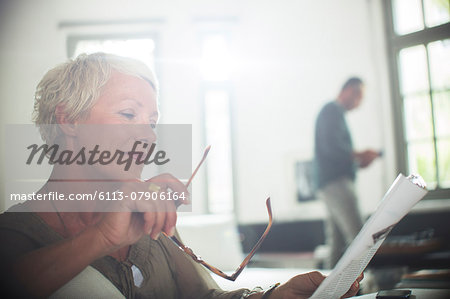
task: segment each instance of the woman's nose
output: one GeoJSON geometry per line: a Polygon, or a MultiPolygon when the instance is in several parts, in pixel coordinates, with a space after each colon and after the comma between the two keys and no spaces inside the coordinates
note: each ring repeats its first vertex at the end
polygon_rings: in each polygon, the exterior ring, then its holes
{"type": "Polygon", "coordinates": [[[147,124],[143,125],[137,125],[135,139],[144,143],[151,144],[155,142],[157,138],[157,136],[154,130],[151,125],[147,124]]]}

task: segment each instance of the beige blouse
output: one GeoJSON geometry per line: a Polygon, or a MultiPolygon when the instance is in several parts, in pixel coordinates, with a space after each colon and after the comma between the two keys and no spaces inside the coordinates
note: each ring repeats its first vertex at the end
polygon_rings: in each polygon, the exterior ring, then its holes
{"type": "MultiPolygon", "coordinates": [[[[196,263],[167,238],[162,235],[156,242],[146,235],[131,247],[126,261],[120,262],[109,255],[94,261],[91,265],[106,277],[127,298],[240,298],[249,291],[242,289],[231,292],[226,292],[220,289],[207,271],[200,265],[196,263]],[[136,286],[134,281],[132,268],[137,267],[142,275],[143,280],[136,286]]],[[[0,263],[4,265],[11,262],[26,253],[62,240],[62,237],[51,228],[36,214],[31,212],[27,213],[8,212],[0,215],[0,263]]]]}

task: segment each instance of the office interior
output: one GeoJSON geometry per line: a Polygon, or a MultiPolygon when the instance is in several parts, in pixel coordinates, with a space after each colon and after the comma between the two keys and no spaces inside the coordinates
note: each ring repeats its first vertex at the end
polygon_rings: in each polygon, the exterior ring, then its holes
{"type": "MultiPolygon", "coordinates": [[[[249,267],[266,269],[271,282],[277,268],[290,274],[313,269],[323,269],[323,259],[326,252],[324,226],[327,210],[308,185],[311,178],[308,168],[314,156],[314,128],[316,116],[323,105],[335,99],[347,77],[358,76],[365,81],[365,97],[360,108],[346,114],[355,149],[372,148],[383,152],[383,156],[357,174],[356,189],[362,214],[366,219],[375,211],[387,190],[398,174],[420,173],[427,183],[429,192],[394,229],[390,236],[394,245],[391,253],[376,255],[368,267],[376,277],[381,271],[390,281],[375,281],[370,292],[383,284],[393,288],[403,275],[421,269],[450,269],[450,72],[450,43],[449,2],[429,0],[365,0],[275,1],[135,0],[131,1],[7,0],[0,3],[1,124],[31,124],[35,88],[45,72],[79,53],[101,49],[145,60],[154,69],[160,84],[159,102],[162,124],[190,124],[192,128],[192,166],[199,162],[206,146],[212,144],[209,156],[192,183],[193,212],[180,213],[178,222],[185,241],[205,258],[232,270],[238,266],[243,255],[250,250],[268,223],[265,200],[270,195],[273,210],[274,226],[249,267]]],[[[237,284],[250,287],[259,281],[254,278],[237,284]]],[[[1,187],[3,192],[8,174],[2,171],[1,187]]]]}

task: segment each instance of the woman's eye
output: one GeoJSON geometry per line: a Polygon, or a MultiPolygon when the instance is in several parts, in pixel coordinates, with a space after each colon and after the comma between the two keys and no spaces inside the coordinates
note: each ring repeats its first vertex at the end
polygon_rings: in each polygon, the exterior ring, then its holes
{"type": "Polygon", "coordinates": [[[156,124],[150,124],[151,128],[154,129],[156,128],[156,124]]]}
{"type": "Polygon", "coordinates": [[[121,115],[125,117],[130,120],[134,118],[135,116],[136,115],[132,113],[120,112],[120,116],[121,115]]]}

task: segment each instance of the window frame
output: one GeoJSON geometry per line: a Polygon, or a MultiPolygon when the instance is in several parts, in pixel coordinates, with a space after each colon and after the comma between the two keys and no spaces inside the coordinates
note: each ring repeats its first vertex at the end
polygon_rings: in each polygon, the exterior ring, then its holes
{"type": "MultiPolygon", "coordinates": [[[[427,47],[429,43],[450,38],[450,22],[433,27],[426,27],[422,30],[402,35],[395,34],[392,0],[384,0],[385,23],[386,27],[387,46],[389,69],[391,80],[391,92],[394,126],[394,132],[396,147],[396,152],[397,170],[401,172],[406,173],[408,169],[408,153],[404,118],[403,99],[400,89],[400,76],[398,68],[399,62],[399,53],[402,49],[412,47],[418,45],[425,45],[427,56],[428,79],[430,82],[430,69],[428,51],[427,47]]],[[[438,186],[427,194],[426,199],[450,199],[450,188],[442,188],[438,186]]],[[[435,120],[433,115],[433,130],[434,150],[437,158],[437,154],[436,142],[437,138],[435,132],[435,120]]],[[[428,92],[431,100],[431,113],[434,114],[433,105],[433,87],[430,85],[428,92]]],[[[437,164],[436,167],[437,182],[439,182],[439,169],[437,164]]],[[[424,17],[423,8],[423,0],[421,0],[422,6],[422,17],[424,17]]]]}
{"type": "Polygon", "coordinates": [[[100,41],[108,40],[131,39],[152,39],[155,43],[155,47],[153,52],[154,60],[154,67],[153,71],[159,75],[158,77],[161,77],[158,61],[159,53],[159,35],[152,31],[148,31],[144,32],[134,32],[112,33],[94,33],[96,34],[80,33],[69,34],[66,38],[66,54],[69,59],[74,55],[77,43],[84,40],[102,40],[100,41]]]}
{"type": "MultiPolygon", "coordinates": [[[[234,100],[233,84],[229,80],[220,82],[207,81],[203,80],[200,88],[202,124],[206,124],[206,95],[209,91],[222,91],[228,94],[229,99],[228,104],[229,113],[228,117],[230,122],[229,133],[230,131],[230,153],[231,163],[230,167],[231,175],[231,192],[232,198],[231,197],[232,210],[228,213],[237,213],[237,199],[236,188],[237,184],[235,155],[236,157],[235,146],[236,141],[233,132],[236,132],[235,124],[235,120],[232,112],[234,108],[234,100]]],[[[211,208],[211,200],[208,195],[210,186],[209,181],[209,175],[208,166],[205,169],[205,192],[208,196],[205,202],[205,210],[207,214],[224,214],[224,212],[214,212],[211,208]]],[[[208,138],[206,129],[206,125],[202,129],[202,136],[205,144],[208,144],[208,138]]],[[[214,144],[212,144],[212,150],[214,150],[214,144]]]]}
{"type": "MultiPolygon", "coordinates": [[[[230,136],[230,155],[231,163],[230,167],[231,183],[231,211],[213,211],[211,207],[212,203],[212,199],[209,198],[209,188],[211,187],[209,183],[209,177],[210,173],[207,166],[205,169],[205,194],[208,196],[204,207],[207,214],[228,214],[226,213],[236,214],[238,210],[237,194],[236,161],[235,136],[234,132],[236,132],[235,121],[233,114],[235,104],[235,100],[232,76],[231,73],[229,78],[222,80],[210,80],[203,78],[202,70],[200,70],[200,97],[202,121],[204,125],[202,129],[202,135],[205,145],[208,141],[206,126],[206,94],[210,91],[221,91],[227,93],[229,98],[228,105],[229,112],[228,116],[230,124],[229,130],[230,136]]],[[[230,47],[230,52],[232,45],[232,32],[230,28],[230,22],[233,23],[237,20],[233,18],[226,18],[226,25],[220,24],[217,19],[207,20],[209,24],[213,24],[212,28],[205,29],[202,27],[197,33],[197,39],[199,47],[199,53],[201,53],[203,43],[208,36],[219,35],[224,37],[227,41],[230,47]]],[[[195,20],[197,22],[203,23],[203,19],[195,20]]],[[[214,150],[214,144],[212,144],[212,150],[214,150]]]]}

